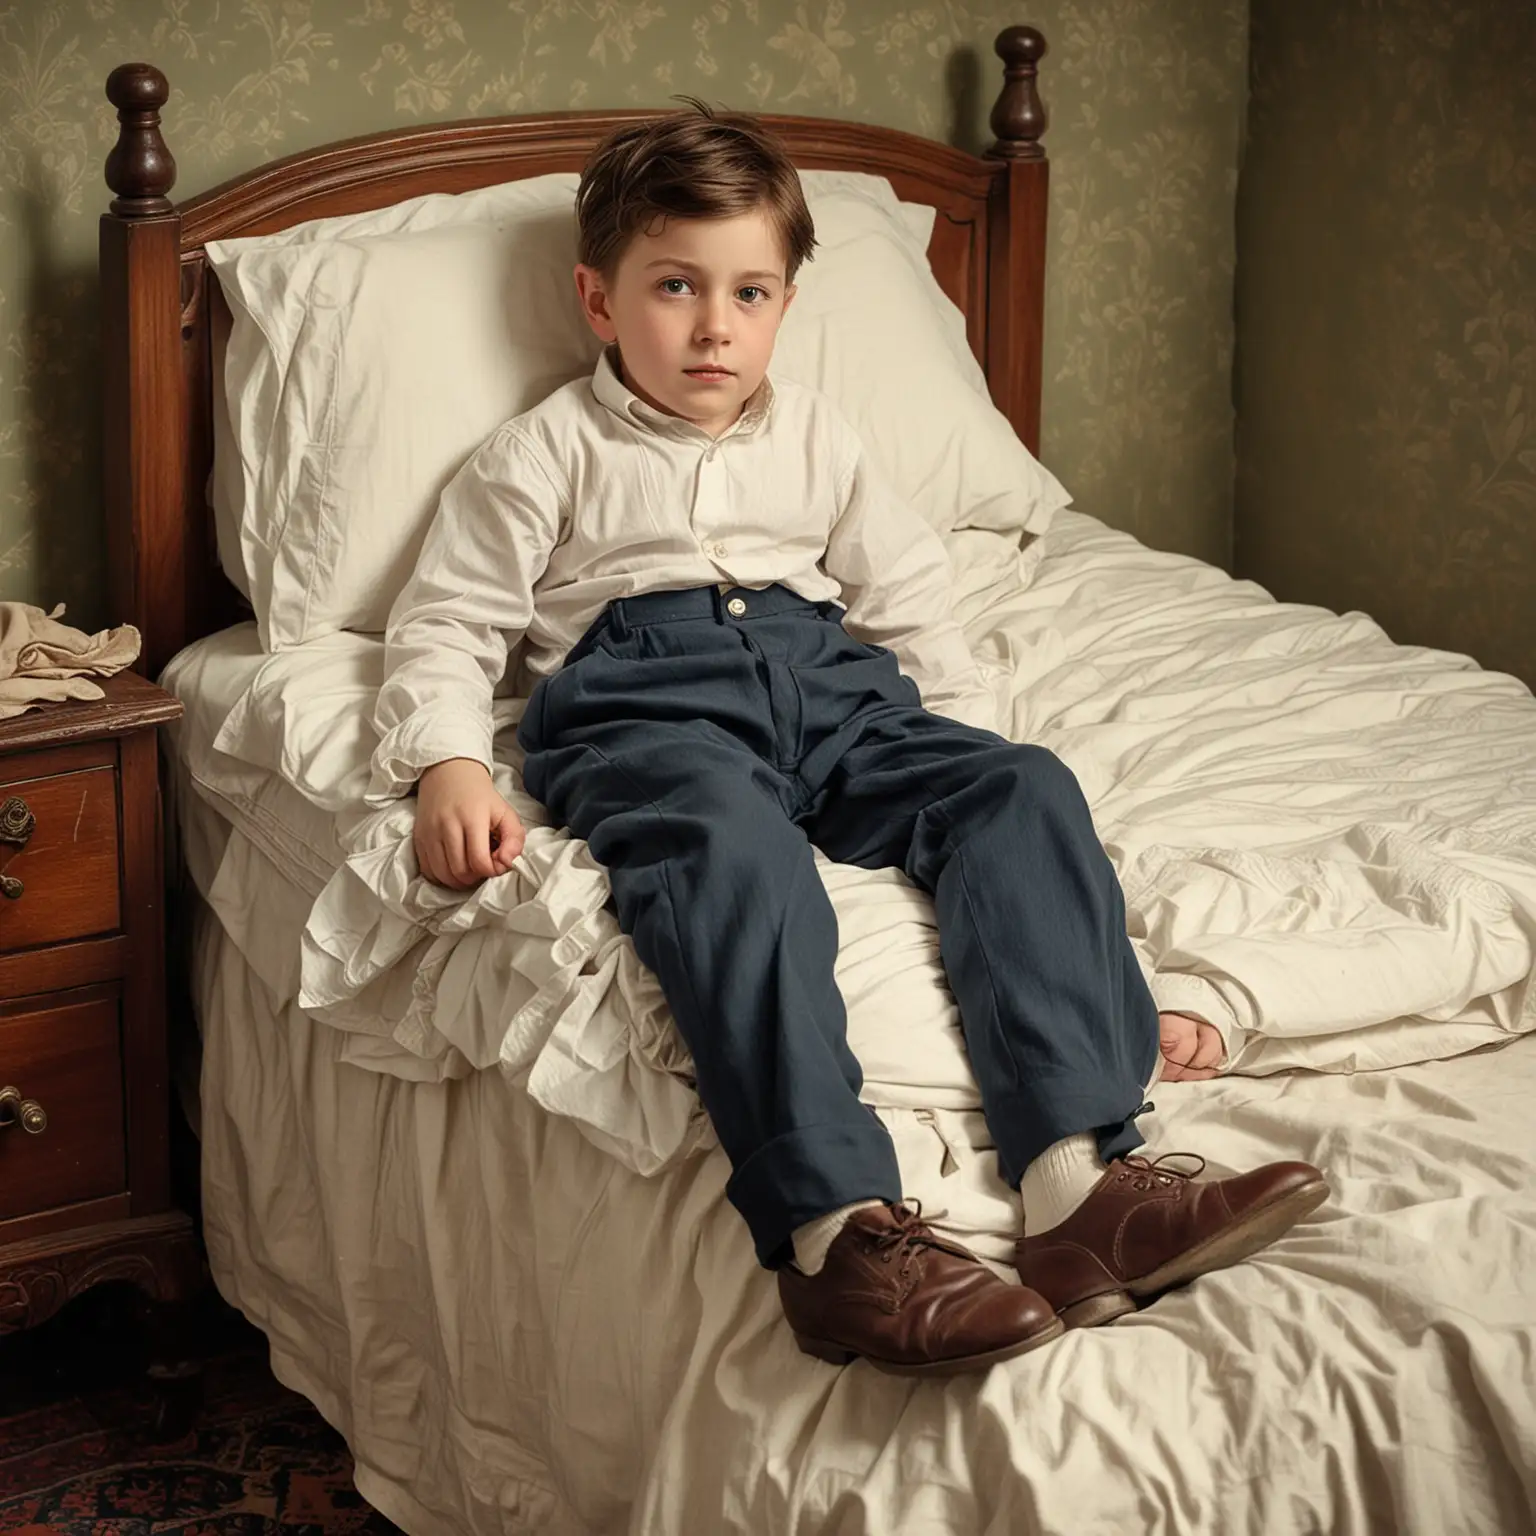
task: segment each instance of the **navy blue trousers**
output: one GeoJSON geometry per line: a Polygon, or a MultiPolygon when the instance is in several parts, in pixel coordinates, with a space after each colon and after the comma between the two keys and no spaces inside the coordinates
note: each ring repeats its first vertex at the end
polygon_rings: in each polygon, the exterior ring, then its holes
{"type": "Polygon", "coordinates": [[[891,652],[856,642],[841,626],[842,609],[777,588],[659,592],[613,602],[556,671],[535,689],[519,731],[526,788],[588,845],[609,873],[619,923],[659,982],[696,1063],[698,1092],[734,1168],[727,1193],[750,1226],[760,1261],[771,1267],[790,1256],[789,1235],[812,1218],[860,1198],[900,1199],[900,1177],[888,1134],[858,1097],[863,1075],[846,1041],[844,1004],[834,979],[837,920],[813,863],[812,842],[834,860],[866,868],[897,867],[935,899],[942,955],[1003,1174],[1014,1186],[1038,1152],[1066,1135],[1092,1130],[1107,1157],[1140,1144],[1133,1123],[1158,1051],[1157,1013],[1126,935],[1123,895],[1074,775],[1051,752],[928,713],[891,652]]]}

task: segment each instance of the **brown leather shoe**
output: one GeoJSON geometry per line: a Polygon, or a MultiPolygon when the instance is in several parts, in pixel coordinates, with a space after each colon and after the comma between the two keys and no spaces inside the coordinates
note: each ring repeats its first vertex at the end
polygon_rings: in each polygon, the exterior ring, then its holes
{"type": "Polygon", "coordinates": [[[1205,1162],[1192,1172],[1168,1166],[1168,1157],[1193,1154],[1166,1154],[1153,1162],[1137,1155],[1114,1161],[1081,1206],[1066,1220],[1041,1235],[1021,1237],[1016,1247],[1016,1266],[1022,1280],[1049,1300],[1068,1328],[1098,1325],[1135,1310],[1138,1301],[1243,1259],[1274,1241],[1328,1197],[1328,1188],[1319,1169],[1300,1161],[1276,1162],[1228,1179],[1194,1182],[1205,1162]]]}
{"type": "Polygon", "coordinates": [[[1002,1281],[966,1248],[939,1237],[919,1219],[919,1211],[900,1205],[867,1208],[853,1213],[829,1249],[823,1269],[810,1277],[788,1264],[777,1271],[784,1311],[802,1351],[841,1366],[860,1356],[882,1371],[914,1375],[952,1375],[1014,1357],[1059,1337],[1064,1328],[1049,1305],[1033,1291],[1002,1281]]]}

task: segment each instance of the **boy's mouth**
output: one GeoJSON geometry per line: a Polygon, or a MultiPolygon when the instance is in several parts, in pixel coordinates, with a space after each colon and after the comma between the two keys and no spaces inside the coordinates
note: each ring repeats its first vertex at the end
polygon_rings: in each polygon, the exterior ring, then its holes
{"type": "Polygon", "coordinates": [[[688,377],[703,380],[721,380],[734,377],[734,373],[726,368],[713,366],[702,366],[704,367],[688,368],[683,370],[688,377]]]}

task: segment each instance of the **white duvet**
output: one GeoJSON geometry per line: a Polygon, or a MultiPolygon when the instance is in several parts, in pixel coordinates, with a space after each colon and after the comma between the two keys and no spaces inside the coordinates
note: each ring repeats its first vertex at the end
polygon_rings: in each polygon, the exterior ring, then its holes
{"type": "MultiPolygon", "coordinates": [[[[1129,925],[1162,1006],[1189,1006],[1223,1028],[1232,1072],[1375,1069],[1452,1056],[1536,1026],[1536,702],[1521,683],[1452,654],[1393,645],[1369,618],[1274,602],[1260,589],[1186,557],[1156,553],[1088,518],[1063,512],[1047,537],[1023,552],[994,532],[951,534],[962,618],[1012,736],[1054,749],[1077,773],[1126,892],[1129,925]]],[[[580,841],[551,826],[517,780],[516,700],[498,703],[498,783],[531,830],[515,869],[463,897],[419,878],[411,850],[413,801],[372,813],[361,809],[383,646],[375,637],[339,634],[266,660],[192,770],[201,783],[227,788],[245,773],[276,772],[329,821],[342,862],[324,885],[302,931],[299,1003],[353,1038],[353,1059],[410,1076],[450,1076],[497,1065],[630,1168],[650,1174],[712,1141],[662,995],[607,908],[607,878],[580,841]]],[[[838,975],[872,1105],[977,1118],[978,1100],[940,963],[931,902],[897,871],[868,872],[820,861],[841,929],[838,975]]]]}

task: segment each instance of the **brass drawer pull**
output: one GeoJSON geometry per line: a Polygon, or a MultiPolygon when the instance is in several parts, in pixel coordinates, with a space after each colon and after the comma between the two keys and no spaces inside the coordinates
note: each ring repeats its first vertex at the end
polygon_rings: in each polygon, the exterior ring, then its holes
{"type": "MultiPolygon", "coordinates": [[[[12,795],[6,798],[0,805],[0,844],[9,844],[20,850],[24,848],[36,825],[35,815],[21,797],[12,795]]],[[[0,873],[0,896],[14,900],[23,895],[24,885],[20,878],[0,873]]]]}
{"type": "Polygon", "coordinates": [[[33,1135],[41,1134],[46,1128],[48,1122],[46,1113],[36,1101],[23,1098],[19,1089],[11,1084],[0,1089],[0,1131],[12,1124],[19,1124],[24,1131],[33,1135]]]}

